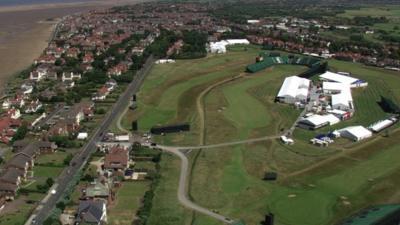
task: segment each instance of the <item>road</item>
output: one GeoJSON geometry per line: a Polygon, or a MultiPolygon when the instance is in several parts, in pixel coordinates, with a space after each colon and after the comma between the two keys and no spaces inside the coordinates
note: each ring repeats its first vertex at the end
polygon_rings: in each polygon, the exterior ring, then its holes
{"type": "Polygon", "coordinates": [[[42,201],[28,220],[26,224],[42,224],[57,203],[62,197],[68,186],[72,185],[73,179],[71,179],[72,176],[80,171],[87,163],[89,157],[96,149],[96,142],[101,139],[101,138],[110,125],[120,112],[124,110],[128,101],[130,101],[132,95],[136,94],[144,80],[145,77],[151,68],[154,62],[153,58],[150,56],[142,70],[138,71],[132,82],[128,86],[124,93],[119,97],[118,101],[114,104],[112,108],[105,116],[103,120],[88,141],[82,148],[79,154],[76,154],[72,160],[70,166],[66,167],[56,181],[57,188],[55,194],[50,194],[42,201]],[[33,218],[36,222],[32,223],[33,218]]]}

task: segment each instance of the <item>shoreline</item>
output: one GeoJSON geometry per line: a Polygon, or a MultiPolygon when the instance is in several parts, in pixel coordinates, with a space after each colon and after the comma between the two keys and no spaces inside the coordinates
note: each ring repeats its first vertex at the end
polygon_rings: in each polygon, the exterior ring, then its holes
{"type": "Polygon", "coordinates": [[[14,76],[30,66],[33,62],[47,47],[56,25],[63,16],[86,12],[92,10],[103,9],[118,5],[135,4],[148,1],[150,0],[95,0],[86,2],[57,3],[13,6],[0,6],[0,66],[3,70],[0,70],[0,93],[3,94],[7,84],[11,82],[14,76]],[[50,22],[48,19],[52,19],[50,22]]]}

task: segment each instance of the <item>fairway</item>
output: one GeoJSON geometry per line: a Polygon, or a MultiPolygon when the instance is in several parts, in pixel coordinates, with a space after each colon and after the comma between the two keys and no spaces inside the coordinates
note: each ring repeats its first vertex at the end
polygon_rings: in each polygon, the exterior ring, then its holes
{"type": "MultiPolygon", "coordinates": [[[[236,219],[242,219],[248,224],[258,224],[268,212],[275,213],[277,225],[316,225],[331,224],[369,204],[400,201],[399,191],[393,189],[384,193],[382,191],[399,183],[398,179],[392,179],[400,171],[400,166],[396,161],[400,156],[400,152],[397,146],[400,134],[394,127],[389,137],[376,137],[367,142],[354,144],[346,141],[323,149],[310,145],[307,141],[317,133],[297,129],[295,135],[296,143],[292,146],[282,145],[277,139],[257,143],[212,149],[191,151],[188,155],[192,166],[189,189],[190,198],[199,205],[236,219]],[[278,182],[266,182],[261,179],[266,171],[277,171],[280,178],[278,182]]],[[[128,115],[125,120],[138,119],[140,129],[146,131],[152,126],[186,121],[190,123],[192,128],[191,132],[156,137],[159,143],[174,145],[196,145],[199,141],[199,120],[195,103],[200,94],[210,86],[225,79],[242,74],[246,63],[252,62],[259,49],[250,49],[236,49],[225,55],[211,56],[203,59],[178,61],[174,64],[155,66],[139,94],[139,110],[134,114],[128,115]]],[[[288,65],[280,65],[251,75],[245,75],[235,80],[221,83],[204,94],[200,100],[204,109],[204,124],[205,144],[221,143],[265,136],[277,135],[292,125],[300,112],[288,105],[275,103],[274,99],[285,77],[303,72],[307,67],[288,65]]],[[[356,110],[355,116],[350,120],[320,131],[324,132],[350,125],[368,125],[387,116],[377,104],[381,96],[391,96],[399,100],[400,92],[400,76],[393,72],[352,63],[330,60],[329,65],[333,71],[349,71],[356,77],[368,81],[369,87],[353,92],[356,110]]],[[[152,214],[148,224],[175,224],[216,225],[221,223],[208,217],[186,210],[179,204],[176,195],[180,165],[178,160],[172,156],[165,154],[162,161],[162,177],[154,198],[152,214]]]]}

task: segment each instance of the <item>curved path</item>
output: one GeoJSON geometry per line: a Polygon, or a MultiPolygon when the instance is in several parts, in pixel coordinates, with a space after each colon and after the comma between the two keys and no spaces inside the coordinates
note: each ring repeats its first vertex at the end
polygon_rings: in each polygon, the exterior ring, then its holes
{"type": "Polygon", "coordinates": [[[182,205],[190,209],[211,217],[212,217],[224,223],[228,224],[232,224],[234,221],[222,215],[216,213],[210,210],[200,206],[191,201],[188,197],[187,190],[187,179],[189,175],[189,162],[187,156],[178,149],[174,147],[170,147],[165,146],[161,147],[160,148],[164,151],[169,152],[177,156],[181,159],[181,169],[180,174],[178,191],[177,196],[178,194],[178,199],[182,205]]]}

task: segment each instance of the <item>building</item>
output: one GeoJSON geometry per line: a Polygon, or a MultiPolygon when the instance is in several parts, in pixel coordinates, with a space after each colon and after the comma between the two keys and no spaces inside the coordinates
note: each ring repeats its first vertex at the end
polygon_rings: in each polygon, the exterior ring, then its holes
{"type": "Polygon", "coordinates": [[[310,116],[299,121],[297,126],[303,128],[303,129],[314,130],[325,126],[332,125],[336,124],[340,122],[340,119],[335,116],[332,114],[320,115],[316,114],[311,116],[310,116]]]}
{"type": "Polygon", "coordinates": [[[296,76],[286,77],[285,79],[282,86],[278,93],[277,98],[277,100],[284,103],[293,104],[297,102],[303,102],[303,103],[307,102],[307,100],[309,92],[310,84],[310,80],[296,76]]]}
{"type": "Polygon", "coordinates": [[[107,222],[107,215],[106,202],[103,200],[101,200],[97,199],[99,200],[90,200],[80,201],[80,203],[78,209],[76,220],[75,219],[76,224],[95,224],[99,225],[108,223],[107,222]]]}
{"type": "Polygon", "coordinates": [[[347,85],[351,87],[351,88],[364,87],[368,86],[368,83],[365,81],[359,79],[333,72],[327,71],[319,76],[321,80],[326,81],[339,83],[347,85]]]}
{"type": "Polygon", "coordinates": [[[129,166],[129,152],[128,150],[124,148],[119,146],[114,146],[106,155],[104,161],[104,169],[107,170],[111,170],[118,171],[127,169],[129,166]]]}
{"type": "Polygon", "coordinates": [[[229,46],[242,44],[240,45],[248,45],[251,43],[246,39],[226,39],[228,40],[224,40],[217,42],[210,42],[208,48],[210,53],[226,53],[226,47],[229,46]]]}
{"type": "Polygon", "coordinates": [[[354,107],[353,100],[350,88],[343,88],[343,89],[340,93],[332,95],[331,96],[331,104],[333,109],[341,110],[346,111],[354,111],[354,107]]]}
{"type": "Polygon", "coordinates": [[[362,126],[352,126],[348,127],[337,131],[339,132],[341,137],[347,138],[354,141],[360,141],[368,138],[372,136],[372,132],[364,127],[362,126]]]}

